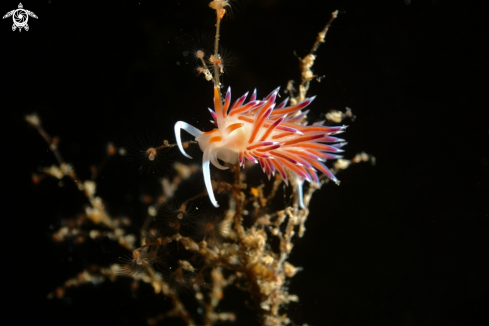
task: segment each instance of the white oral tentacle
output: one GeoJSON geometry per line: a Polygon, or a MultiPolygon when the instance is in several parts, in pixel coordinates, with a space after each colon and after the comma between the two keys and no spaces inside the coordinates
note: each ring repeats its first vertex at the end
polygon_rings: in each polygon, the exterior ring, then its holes
{"type": "Polygon", "coordinates": [[[219,207],[219,206],[215,198],[213,191],[211,178],[210,173],[210,152],[211,151],[207,150],[204,153],[203,158],[202,167],[204,178],[205,185],[208,193],[209,198],[214,207],[219,207]]]}
{"type": "Polygon", "coordinates": [[[182,129],[186,131],[195,137],[199,136],[202,132],[196,128],[182,121],[178,121],[175,125],[174,127],[175,135],[178,147],[182,154],[186,157],[192,159],[192,157],[187,154],[184,150],[181,139],[180,130],[182,129]]]}
{"type": "Polygon", "coordinates": [[[216,167],[221,170],[225,170],[229,169],[229,167],[223,166],[219,163],[217,159],[217,154],[215,150],[214,152],[210,154],[210,160],[212,164],[216,167]]]}

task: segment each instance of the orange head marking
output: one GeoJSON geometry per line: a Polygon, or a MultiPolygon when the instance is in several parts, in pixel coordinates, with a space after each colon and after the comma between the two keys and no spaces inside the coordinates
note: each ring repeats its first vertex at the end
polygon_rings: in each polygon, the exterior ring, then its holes
{"type": "Polygon", "coordinates": [[[219,142],[222,141],[222,137],[220,136],[213,136],[215,137],[211,137],[209,141],[209,143],[219,142]]]}

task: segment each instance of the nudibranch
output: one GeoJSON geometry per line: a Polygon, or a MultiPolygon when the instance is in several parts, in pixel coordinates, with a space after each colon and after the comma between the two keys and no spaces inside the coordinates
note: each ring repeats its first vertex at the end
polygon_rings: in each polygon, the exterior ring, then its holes
{"type": "Polygon", "coordinates": [[[322,172],[334,182],[340,184],[337,179],[324,163],[328,159],[334,159],[342,157],[334,153],[342,152],[341,147],[346,144],[343,140],[332,136],[344,131],[347,126],[324,126],[320,123],[309,125],[304,122],[308,111],[301,111],[313,101],[315,97],[311,97],[295,105],[287,106],[288,98],[276,106],[275,100],[280,88],[275,89],[264,100],[257,100],[256,88],[246,105],[247,93],[242,96],[230,107],[231,99],[231,91],[229,87],[223,104],[218,87],[214,87],[214,111],[209,109],[213,119],[212,123],[218,128],[204,132],[182,121],[178,121],[174,127],[178,147],[184,156],[191,158],[184,150],[180,134],[181,128],[194,136],[203,152],[203,159],[202,166],[205,184],[210,200],[215,207],[219,206],[214,196],[210,172],[210,163],[220,170],[228,169],[217,160],[232,164],[238,163],[243,167],[246,159],[254,163],[259,163],[263,171],[270,177],[277,171],[288,186],[288,179],[285,167],[292,172],[300,207],[304,207],[302,200],[302,184],[304,180],[319,186],[320,182],[317,172],[322,172]]]}

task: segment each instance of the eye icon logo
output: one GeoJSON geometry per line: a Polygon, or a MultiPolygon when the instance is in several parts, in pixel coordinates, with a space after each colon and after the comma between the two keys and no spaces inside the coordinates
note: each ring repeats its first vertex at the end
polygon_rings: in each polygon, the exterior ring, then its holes
{"type": "Polygon", "coordinates": [[[32,12],[28,10],[23,9],[23,7],[22,3],[19,3],[18,8],[13,10],[9,12],[3,16],[3,19],[7,18],[11,16],[13,17],[13,20],[12,31],[16,31],[17,27],[20,33],[23,27],[27,32],[29,29],[29,27],[27,23],[28,22],[28,18],[29,16],[37,19],[38,17],[32,12]]]}

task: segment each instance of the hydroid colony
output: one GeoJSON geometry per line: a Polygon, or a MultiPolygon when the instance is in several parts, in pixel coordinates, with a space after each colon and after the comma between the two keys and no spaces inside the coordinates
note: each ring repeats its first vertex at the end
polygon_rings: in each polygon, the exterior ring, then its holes
{"type": "MultiPolygon", "coordinates": [[[[165,311],[157,311],[146,319],[149,325],[155,325],[170,318],[180,319],[187,325],[213,325],[218,323],[239,321],[240,311],[222,311],[221,307],[225,291],[245,291],[250,308],[256,313],[256,319],[260,325],[287,325],[292,324],[284,308],[300,299],[289,292],[287,285],[300,269],[288,261],[295,239],[304,235],[309,203],[313,192],[329,180],[339,183],[334,174],[354,163],[373,160],[368,154],[358,154],[351,160],[343,160],[337,154],[345,143],[335,136],[345,130],[344,126],[325,126],[321,123],[308,125],[306,108],[315,98],[306,96],[309,84],[315,77],[311,70],[317,49],[337,13],[333,13],[330,21],[318,35],[317,40],[309,54],[299,61],[303,78],[294,97],[292,83],[287,86],[291,98],[276,105],[277,88],[261,101],[255,91],[246,102],[247,93],[231,104],[231,92],[229,87],[223,98],[220,76],[226,68],[218,49],[221,21],[230,5],[230,1],[216,0],[209,3],[216,15],[216,28],[214,52],[209,55],[200,50],[194,53],[200,63],[198,70],[213,84],[214,110],[210,110],[216,128],[205,133],[181,121],[175,123],[176,145],[165,141],[158,146],[151,146],[140,152],[149,162],[155,161],[163,150],[174,150],[177,146],[183,155],[189,157],[185,150],[197,143],[203,152],[202,169],[197,165],[174,164],[175,174],[161,177],[162,192],[158,199],[148,202],[148,217],[141,230],[140,241],[126,230],[131,221],[110,216],[104,205],[104,200],[97,195],[96,172],[93,180],[80,180],[72,166],[64,161],[57,148],[57,142],[46,133],[36,115],[26,116],[27,121],[46,139],[59,164],[44,168],[32,178],[37,184],[45,175],[58,179],[71,178],[89,202],[78,220],[59,229],[53,235],[53,241],[62,242],[75,238],[81,244],[87,239],[108,238],[131,252],[119,262],[107,262],[107,266],[95,266],[81,272],[77,277],[67,280],[47,297],[62,298],[68,289],[88,283],[97,284],[107,279],[112,281],[124,277],[152,285],[155,293],[171,299],[172,307],[165,311]],[[175,198],[175,191],[196,174],[204,175],[205,191],[190,198],[175,198]],[[270,180],[270,191],[263,185],[249,188],[243,168],[250,167],[246,161],[259,164],[270,180]],[[280,186],[283,182],[292,184],[293,205],[277,207],[273,203],[274,198],[283,191],[280,186]],[[229,169],[233,181],[227,182],[216,177],[209,168],[211,164],[221,170],[229,169]],[[193,135],[196,141],[182,141],[179,134],[182,129],[193,135]],[[311,183],[304,194],[302,189],[304,179],[311,183]],[[87,232],[81,229],[89,221],[93,228],[87,232]],[[226,200],[218,204],[215,193],[226,200]],[[208,197],[213,206],[202,204],[208,197]],[[325,160],[335,162],[327,167],[325,160]]],[[[338,123],[352,115],[348,109],[346,113],[330,112],[325,119],[338,123]]],[[[112,144],[107,149],[108,157],[119,154],[112,144]]]]}

